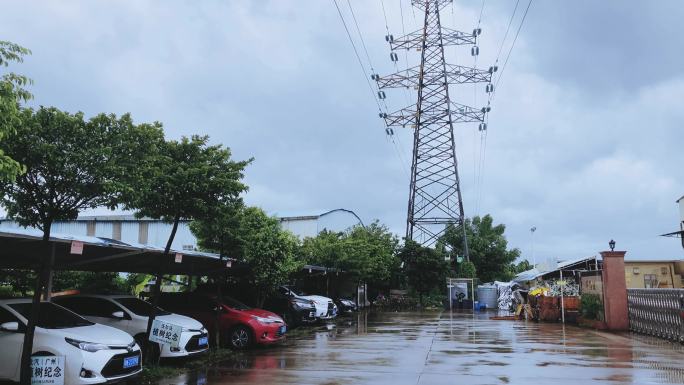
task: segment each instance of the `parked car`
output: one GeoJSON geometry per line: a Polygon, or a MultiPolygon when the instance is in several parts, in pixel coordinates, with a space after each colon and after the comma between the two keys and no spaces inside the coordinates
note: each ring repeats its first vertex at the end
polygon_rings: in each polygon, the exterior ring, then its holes
{"type": "Polygon", "coordinates": [[[358,308],[356,302],[350,299],[344,298],[337,298],[335,301],[336,305],[338,306],[339,312],[353,312],[358,310],[358,308]]]}
{"type": "Polygon", "coordinates": [[[244,349],[254,344],[260,344],[264,345],[276,343],[283,339],[287,330],[287,326],[282,318],[276,314],[262,309],[251,308],[244,304],[227,296],[222,296],[222,300],[218,301],[216,297],[210,294],[196,293],[161,293],[159,304],[163,307],[174,312],[194,318],[203,323],[209,331],[211,341],[215,341],[217,324],[222,345],[227,345],[237,349],[244,349]]]}
{"type": "MultiPolygon", "coordinates": [[[[70,295],[66,296],[53,297],[53,302],[69,309],[91,321],[120,329],[132,335],[140,346],[147,342],[146,334],[151,304],[138,298],[127,295],[70,295]]],[[[178,348],[174,348],[168,345],[154,344],[159,347],[155,354],[159,354],[161,358],[168,358],[185,357],[208,351],[208,332],[199,321],[182,315],[176,314],[157,308],[155,316],[159,320],[183,327],[178,348]]]]}
{"type": "Polygon", "coordinates": [[[312,300],[300,298],[291,295],[287,295],[277,292],[269,296],[265,301],[263,307],[268,310],[280,315],[290,328],[300,325],[313,323],[317,320],[316,315],[316,307],[312,300]]]}
{"type": "Polygon", "coordinates": [[[281,285],[278,290],[281,294],[295,298],[301,299],[310,300],[314,303],[316,309],[316,313],[315,315],[318,320],[325,320],[334,319],[337,315],[338,308],[330,298],[318,295],[308,295],[294,285],[281,285]]]}
{"type": "MultiPolygon", "coordinates": [[[[124,381],[129,379],[142,371],[141,352],[139,347],[130,335],[120,330],[91,322],[72,312],[54,303],[41,302],[39,312],[39,317],[36,323],[33,348],[33,356],[65,356],[64,384],[97,384],[124,381]]],[[[31,312],[31,299],[13,299],[0,301],[0,380],[20,381],[20,365],[24,335],[28,318],[31,312]]]]}

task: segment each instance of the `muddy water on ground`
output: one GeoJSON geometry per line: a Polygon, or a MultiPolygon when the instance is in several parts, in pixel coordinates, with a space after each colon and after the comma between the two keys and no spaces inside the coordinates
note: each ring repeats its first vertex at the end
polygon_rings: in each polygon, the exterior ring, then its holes
{"type": "Polygon", "coordinates": [[[447,313],[360,313],[338,319],[334,325],[296,329],[282,346],[256,349],[238,358],[174,378],[161,381],[158,385],[181,384],[380,384],[563,384],[582,385],[605,384],[684,384],[684,346],[643,336],[604,333],[557,324],[527,323],[523,321],[491,321],[486,313],[447,313]]]}

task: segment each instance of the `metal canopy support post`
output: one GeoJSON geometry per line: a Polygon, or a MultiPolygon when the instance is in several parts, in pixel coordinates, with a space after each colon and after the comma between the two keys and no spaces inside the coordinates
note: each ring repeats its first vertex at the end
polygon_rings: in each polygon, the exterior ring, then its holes
{"type": "Polygon", "coordinates": [[[563,281],[563,271],[561,268],[560,271],[561,291],[561,315],[563,325],[565,322],[565,317],[564,298],[564,290],[565,284],[563,281]]]}

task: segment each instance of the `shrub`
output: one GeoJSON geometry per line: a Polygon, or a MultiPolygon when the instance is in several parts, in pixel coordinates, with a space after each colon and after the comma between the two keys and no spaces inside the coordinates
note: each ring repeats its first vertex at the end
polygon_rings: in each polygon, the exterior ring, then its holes
{"type": "Polygon", "coordinates": [[[587,319],[603,320],[603,304],[601,299],[599,295],[595,294],[584,294],[581,296],[580,307],[580,311],[583,317],[587,319]]]}

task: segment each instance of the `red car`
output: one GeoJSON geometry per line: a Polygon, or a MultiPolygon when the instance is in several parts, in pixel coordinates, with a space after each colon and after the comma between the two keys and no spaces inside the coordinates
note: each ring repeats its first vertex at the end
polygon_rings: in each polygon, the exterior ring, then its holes
{"type": "Polygon", "coordinates": [[[281,317],[269,311],[250,307],[225,295],[220,303],[215,296],[199,293],[162,293],[160,297],[159,306],[166,310],[193,318],[201,322],[210,333],[210,343],[216,342],[216,324],[219,326],[221,345],[227,345],[237,349],[244,349],[254,344],[272,344],[282,340],[287,330],[287,326],[281,317]]]}

